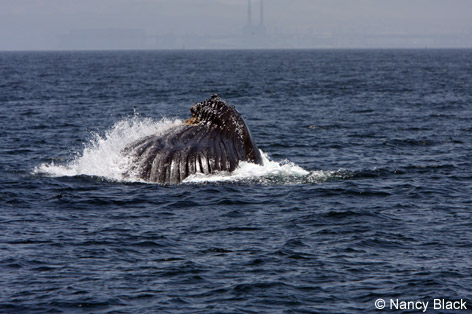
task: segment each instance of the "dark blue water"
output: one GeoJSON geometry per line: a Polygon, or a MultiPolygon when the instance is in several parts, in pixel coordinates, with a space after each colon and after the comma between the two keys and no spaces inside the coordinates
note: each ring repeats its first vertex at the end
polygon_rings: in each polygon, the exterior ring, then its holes
{"type": "MultiPolygon", "coordinates": [[[[431,308],[433,299],[466,300],[470,312],[472,299],[472,50],[344,50],[332,51],[32,52],[0,53],[0,313],[374,313],[376,299],[408,301],[430,301],[428,313],[459,313],[431,308]],[[187,119],[190,106],[216,92],[241,112],[259,146],[268,156],[270,164],[258,169],[245,168],[237,175],[195,180],[173,187],[119,179],[121,160],[111,160],[121,143],[135,137],[143,124],[147,131],[164,127],[162,117],[187,119]]],[[[398,313],[415,313],[411,310],[386,311],[398,313]]]]}

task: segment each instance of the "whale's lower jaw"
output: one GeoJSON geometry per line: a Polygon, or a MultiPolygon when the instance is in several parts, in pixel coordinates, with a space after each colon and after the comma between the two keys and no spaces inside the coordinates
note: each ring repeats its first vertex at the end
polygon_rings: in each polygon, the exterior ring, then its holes
{"type": "Polygon", "coordinates": [[[209,99],[192,107],[192,118],[184,124],[171,129],[165,135],[153,135],[137,141],[125,149],[125,153],[132,155],[134,166],[131,171],[136,172],[140,178],[146,181],[167,184],[177,184],[190,175],[198,173],[209,174],[223,171],[230,172],[236,169],[240,161],[246,161],[262,165],[262,158],[260,152],[251,135],[243,119],[234,107],[230,107],[216,95],[209,99]]]}

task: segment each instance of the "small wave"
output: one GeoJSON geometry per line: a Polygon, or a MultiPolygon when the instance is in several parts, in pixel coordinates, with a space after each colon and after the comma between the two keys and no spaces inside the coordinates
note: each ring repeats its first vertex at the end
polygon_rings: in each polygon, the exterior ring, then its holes
{"type": "MultiPolygon", "coordinates": [[[[132,167],[132,158],[123,154],[123,149],[136,140],[154,134],[162,134],[170,128],[182,124],[182,120],[164,118],[158,121],[147,118],[143,118],[136,115],[118,122],[102,135],[93,131],[90,141],[84,143],[82,151],[75,154],[69,161],[61,162],[53,161],[42,164],[34,168],[33,174],[42,175],[56,177],[86,176],[103,178],[110,181],[129,182],[145,182],[129,171],[132,167]]],[[[243,182],[267,184],[301,184],[323,182],[337,176],[337,171],[308,171],[292,162],[286,160],[279,162],[271,160],[265,153],[261,151],[263,158],[263,166],[247,162],[241,162],[238,168],[232,172],[222,172],[208,175],[202,174],[191,175],[182,182],[186,184],[197,184],[217,182],[243,182]]]]}

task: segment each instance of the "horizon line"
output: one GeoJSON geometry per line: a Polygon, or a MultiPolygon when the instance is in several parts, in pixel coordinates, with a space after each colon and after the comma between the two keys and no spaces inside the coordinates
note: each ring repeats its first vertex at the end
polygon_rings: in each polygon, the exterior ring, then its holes
{"type": "Polygon", "coordinates": [[[0,49],[0,53],[9,52],[127,52],[142,52],[149,51],[147,52],[160,51],[189,51],[187,52],[196,51],[277,51],[300,50],[472,50],[472,46],[466,46],[434,47],[435,46],[427,47],[371,47],[359,47],[353,46],[351,47],[308,47],[304,48],[300,47],[294,48],[249,48],[242,47],[240,48],[121,48],[105,49],[99,48],[69,49],[0,49]]]}

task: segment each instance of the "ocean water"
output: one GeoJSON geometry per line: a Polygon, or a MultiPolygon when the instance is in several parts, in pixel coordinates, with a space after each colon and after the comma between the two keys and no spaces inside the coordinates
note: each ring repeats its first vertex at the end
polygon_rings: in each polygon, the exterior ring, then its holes
{"type": "Polygon", "coordinates": [[[392,307],[392,302],[415,301],[429,302],[427,313],[467,313],[472,306],[472,50],[422,50],[209,51],[31,52],[0,52],[0,313],[378,313],[384,299],[386,312],[404,313],[423,312],[419,309],[392,307]],[[129,143],[148,134],[162,132],[190,117],[189,107],[216,92],[243,115],[264,157],[264,166],[243,163],[234,173],[191,177],[179,185],[157,185],[122,175],[131,163],[120,151],[129,143]],[[468,311],[433,308],[433,299],[467,302],[468,311]]]}

